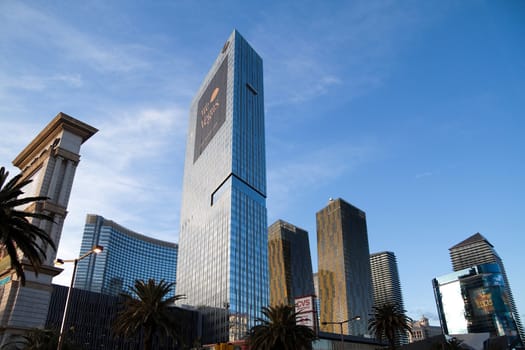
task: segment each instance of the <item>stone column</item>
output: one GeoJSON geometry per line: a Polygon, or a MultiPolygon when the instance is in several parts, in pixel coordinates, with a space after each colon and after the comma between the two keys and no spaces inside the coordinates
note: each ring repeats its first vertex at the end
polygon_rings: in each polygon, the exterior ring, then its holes
{"type": "MultiPolygon", "coordinates": [[[[63,113],[59,113],[14,160],[13,164],[19,168],[23,175],[22,179],[38,178],[38,183],[33,186],[35,192],[26,194],[32,196],[44,195],[50,198],[46,201],[33,204],[24,209],[28,211],[43,212],[54,217],[54,223],[35,219],[33,223],[47,231],[58,248],[63,224],[67,214],[67,208],[76,166],[80,159],[80,148],[83,143],[99,130],[92,127],[63,113]]],[[[56,252],[48,246],[44,246],[46,253],[46,260],[37,277],[29,264],[25,263],[26,285],[22,288],[18,277],[10,267],[8,256],[0,260],[0,347],[7,342],[11,334],[20,334],[32,328],[44,328],[47,316],[52,287],[52,278],[63,270],[53,266],[53,262],[56,257],[56,252]]]]}

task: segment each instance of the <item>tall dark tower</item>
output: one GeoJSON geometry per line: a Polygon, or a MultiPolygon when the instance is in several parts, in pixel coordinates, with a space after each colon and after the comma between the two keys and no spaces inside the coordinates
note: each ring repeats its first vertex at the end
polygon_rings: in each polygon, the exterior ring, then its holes
{"type": "MultiPolygon", "coordinates": [[[[316,214],[317,220],[319,296],[320,300],[320,322],[340,322],[360,315],[360,319],[345,324],[344,334],[361,335],[367,334],[367,326],[373,303],[369,248],[365,212],[340,199],[330,200],[328,205],[316,214]]],[[[340,333],[338,325],[321,325],[321,331],[340,333]]]]}
{"type": "Polygon", "coordinates": [[[270,275],[270,305],[286,304],[293,305],[295,301],[295,298],[315,294],[313,276],[309,243],[308,232],[282,220],[278,220],[268,228],[268,244],[270,275]]]}
{"type": "Polygon", "coordinates": [[[489,263],[496,263],[499,267],[504,279],[505,285],[506,285],[513,316],[521,339],[525,341],[525,334],[509,283],[502,260],[495,250],[493,245],[482,235],[477,233],[450,248],[449,249],[450,255],[454,271],[458,271],[478,265],[489,263]]]}
{"type": "Polygon", "coordinates": [[[263,66],[261,58],[238,32],[234,31],[225,43],[211,69],[193,100],[190,111],[184,171],[176,292],[187,296],[187,303],[198,307],[204,312],[203,341],[208,343],[242,339],[257,317],[262,317],[261,307],[269,304],[267,240],[266,179],[263,87],[263,66]]]}

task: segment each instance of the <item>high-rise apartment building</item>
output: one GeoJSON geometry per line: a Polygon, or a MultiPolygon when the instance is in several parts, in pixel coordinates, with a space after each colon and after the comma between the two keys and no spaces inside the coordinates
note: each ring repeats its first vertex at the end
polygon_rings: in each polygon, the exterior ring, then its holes
{"type": "Polygon", "coordinates": [[[240,339],[244,336],[257,317],[261,317],[261,307],[269,305],[268,254],[266,196],[266,177],[262,59],[238,32],[234,31],[226,42],[192,102],[190,113],[184,172],[176,292],[187,296],[187,303],[199,307],[205,313],[203,342],[215,342],[240,339]]]}
{"type": "MultiPolygon", "coordinates": [[[[396,258],[393,252],[386,251],[375,253],[370,255],[370,262],[372,279],[374,306],[379,307],[382,305],[389,303],[397,303],[404,310],[404,304],[402,296],[402,292],[396,258]]],[[[397,345],[405,344],[408,343],[408,334],[404,331],[398,338],[399,343],[397,345]]]]}
{"type": "Polygon", "coordinates": [[[374,306],[380,306],[387,303],[397,303],[404,309],[401,286],[399,276],[396,257],[393,252],[386,251],[370,254],[370,260],[374,301],[374,306]]]}
{"type": "Polygon", "coordinates": [[[503,262],[491,243],[482,235],[477,233],[448,249],[449,250],[454,272],[460,271],[480,264],[493,263],[497,264],[503,277],[506,290],[509,300],[509,304],[520,336],[523,341],[525,338],[525,333],[521,321],[519,313],[517,309],[504,266],[503,262]]]}
{"type": "MultiPolygon", "coordinates": [[[[31,219],[32,223],[47,232],[57,247],[59,246],[63,224],[67,214],[67,207],[76,170],[80,160],[80,149],[82,144],[98,131],[94,128],[64,113],[59,113],[21,152],[13,161],[13,165],[20,169],[22,176],[22,181],[32,179],[31,183],[24,188],[26,196],[43,196],[49,199],[25,206],[24,210],[31,212],[43,212],[52,217],[54,221],[31,219]]],[[[6,255],[0,262],[3,269],[0,273],[0,346],[9,338],[9,334],[16,333],[32,328],[42,328],[45,324],[51,293],[51,279],[63,270],[55,267],[53,263],[56,257],[56,252],[48,244],[41,247],[46,252],[46,258],[41,267],[39,274],[35,275],[29,264],[23,261],[23,266],[26,276],[26,285],[22,287],[18,278],[10,266],[9,259],[6,255]]]]}
{"type": "MultiPolygon", "coordinates": [[[[328,205],[317,213],[318,268],[320,309],[320,322],[339,322],[351,319],[356,316],[360,316],[361,320],[356,320],[345,323],[343,334],[364,335],[368,333],[367,326],[373,303],[373,292],[371,278],[370,257],[365,213],[361,210],[341,199],[331,200],[328,205]]],[[[321,331],[340,333],[339,326],[333,324],[321,325],[321,331]]]]}
{"type": "Polygon", "coordinates": [[[268,228],[268,245],[270,281],[270,305],[286,304],[293,305],[295,298],[305,296],[315,295],[314,287],[308,232],[282,220],[278,220],[268,228]]]}
{"type": "MultiPolygon", "coordinates": [[[[163,279],[169,283],[176,281],[176,272],[178,248],[177,244],[156,239],[139,234],[101,216],[88,214],[86,220],[80,252],[81,255],[91,250],[94,245],[101,245],[105,249],[99,254],[93,254],[79,261],[74,283],[74,287],[99,293],[113,295],[118,295],[123,292],[128,292],[130,286],[134,286],[135,280],[140,279],[144,280],[153,279],[158,282],[163,279]]],[[[174,289],[169,296],[174,295],[174,289]]]]}

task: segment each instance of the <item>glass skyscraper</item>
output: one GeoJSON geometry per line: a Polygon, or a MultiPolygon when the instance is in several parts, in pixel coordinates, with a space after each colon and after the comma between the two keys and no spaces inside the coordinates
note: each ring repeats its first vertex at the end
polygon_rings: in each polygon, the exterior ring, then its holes
{"type": "Polygon", "coordinates": [[[525,333],[521,321],[519,313],[516,306],[508,278],[504,266],[503,261],[496,251],[494,247],[484,236],[479,233],[477,233],[450,248],[449,250],[450,256],[454,271],[460,271],[480,264],[493,263],[497,264],[503,278],[510,307],[520,336],[523,342],[525,338],[525,333]]]}
{"type": "Polygon", "coordinates": [[[510,342],[519,337],[517,325],[514,319],[508,291],[502,271],[497,263],[486,263],[461,270],[433,279],[434,292],[442,329],[445,334],[460,334],[489,332],[491,336],[505,336],[509,337],[510,342]]]}
{"type": "MultiPolygon", "coordinates": [[[[339,322],[351,319],[357,315],[362,319],[349,322],[344,325],[343,333],[346,334],[362,336],[368,333],[367,326],[373,304],[373,291],[371,278],[370,257],[365,213],[361,210],[341,199],[330,200],[328,205],[316,214],[317,222],[318,268],[320,308],[320,322],[339,322]]],[[[329,324],[321,326],[321,331],[336,333],[340,333],[339,325],[329,324]]]]}
{"type": "MultiPolygon", "coordinates": [[[[95,292],[112,295],[118,295],[123,292],[129,292],[128,287],[134,285],[136,279],[141,279],[146,281],[151,278],[159,282],[162,278],[167,282],[175,282],[178,248],[177,244],[159,240],[136,233],[100,216],[88,214],[86,220],[81,246],[80,255],[90,251],[94,245],[101,245],[105,249],[99,254],[93,254],[79,261],[77,272],[74,283],[74,287],[95,292]]],[[[174,289],[169,295],[174,295],[174,289]]]]}
{"type": "Polygon", "coordinates": [[[270,275],[270,302],[272,306],[283,304],[294,305],[296,297],[310,296],[315,294],[312,269],[308,232],[282,220],[278,220],[268,228],[268,244],[270,275]]]}
{"type": "Polygon", "coordinates": [[[234,31],[224,45],[193,101],[190,110],[183,183],[179,258],[177,276],[177,294],[186,294],[186,302],[201,309],[204,313],[203,342],[208,343],[242,339],[260,314],[260,308],[269,304],[268,258],[267,246],[266,178],[262,59],[238,32],[234,31]]]}

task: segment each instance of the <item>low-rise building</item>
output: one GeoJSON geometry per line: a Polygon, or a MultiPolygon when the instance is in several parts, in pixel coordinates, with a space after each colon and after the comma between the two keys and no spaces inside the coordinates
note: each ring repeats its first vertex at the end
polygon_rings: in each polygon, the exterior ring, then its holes
{"type": "Polygon", "coordinates": [[[441,327],[439,326],[433,326],[429,324],[429,320],[424,315],[420,320],[414,321],[411,324],[412,331],[409,335],[409,342],[411,343],[419,341],[433,337],[442,334],[441,327]]]}

